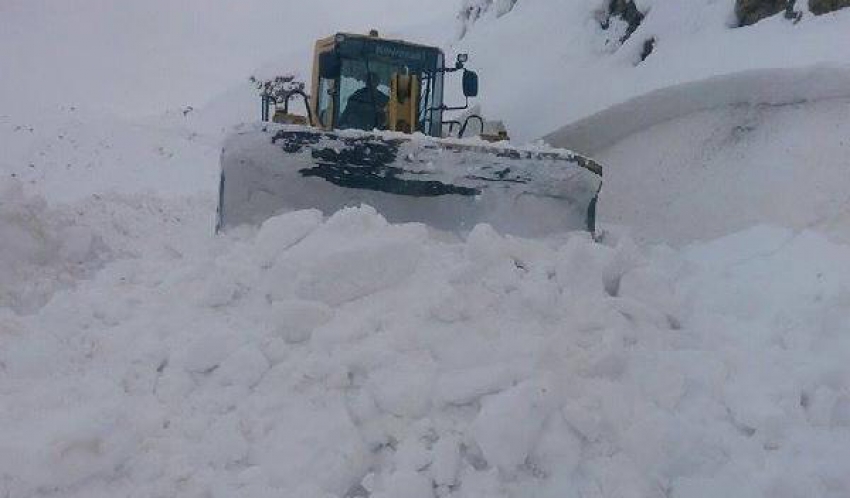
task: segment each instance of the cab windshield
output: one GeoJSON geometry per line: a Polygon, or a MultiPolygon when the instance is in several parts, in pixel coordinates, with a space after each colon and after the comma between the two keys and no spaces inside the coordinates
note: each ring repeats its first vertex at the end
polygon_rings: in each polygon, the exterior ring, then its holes
{"type": "MultiPolygon", "coordinates": [[[[341,64],[335,92],[334,119],[335,126],[342,129],[351,128],[369,131],[374,129],[387,130],[387,105],[389,101],[391,81],[394,75],[416,75],[420,82],[419,110],[416,128],[429,135],[439,135],[441,131],[442,110],[436,109],[442,101],[442,74],[441,70],[443,62],[442,53],[436,49],[413,47],[383,40],[355,39],[351,38],[339,44],[336,48],[341,64]]],[[[320,101],[320,107],[329,105],[320,101]]]]}
{"type": "Polygon", "coordinates": [[[339,114],[338,127],[343,128],[353,128],[366,130],[377,129],[386,129],[387,125],[386,112],[386,106],[389,100],[390,88],[390,82],[393,74],[409,74],[411,68],[403,66],[395,66],[385,63],[373,61],[344,60],[341,68],[339,92],[339,114]]]}

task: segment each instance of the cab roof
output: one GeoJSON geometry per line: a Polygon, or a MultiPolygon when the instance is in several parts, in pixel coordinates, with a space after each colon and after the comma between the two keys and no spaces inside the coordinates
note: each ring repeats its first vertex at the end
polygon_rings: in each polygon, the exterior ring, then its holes
{"type": "Polygon", "coordinates": [[[338,32],[319,41],[319,44],[323,45],[335,43],[341,39],[346,40],[352,39],[359,40],[379,42],[386,42],[423,50],[435,51],[440,53],[444,52],[439,47],[411,42],[403,40],[388,38],[384,38],[379,35],[375,36],[368,34],[338,32]]]}

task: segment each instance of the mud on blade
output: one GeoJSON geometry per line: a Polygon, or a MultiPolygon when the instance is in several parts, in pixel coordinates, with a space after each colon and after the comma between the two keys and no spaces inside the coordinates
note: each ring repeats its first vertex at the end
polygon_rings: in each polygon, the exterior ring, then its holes
{"type": "Polygon", "coordinates": [[[565,231],[594,229],[596,200],[601,184],[601,167],[593,161],[564,150],[515,148],[476,141],[463,141],[387,133],[351,131],[326,132],[299,126],[274,125],[265,123],[238,128],[226,141],[223,151],[217,226],[222,229],[243,224],[259,224],[269,217],[288,211],[315,208],[329,215],[346,206],[371,205],[391,222],[422,222],[439,229],[465,233],[479,223],[488,223],[501,232],[522,236],[538,236],[565,231]]]}

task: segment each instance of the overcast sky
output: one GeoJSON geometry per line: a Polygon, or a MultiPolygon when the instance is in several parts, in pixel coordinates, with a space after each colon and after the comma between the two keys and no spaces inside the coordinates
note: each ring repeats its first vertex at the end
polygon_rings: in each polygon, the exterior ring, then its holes
{"type": "Polygon", "coordinates": [[[247,78],[257,68],[276,60],[306,61],[316,38],[338,31],[366,31],[373,26],[388,34],[403,32],[441,42],[447,40],[454,31],[454,15],[460,0],[185,0],[61,0],[0,0],[0,108],[22,109],[63,103],[133,115],[155,114],[167,108],[201,104],[247,78]]]}

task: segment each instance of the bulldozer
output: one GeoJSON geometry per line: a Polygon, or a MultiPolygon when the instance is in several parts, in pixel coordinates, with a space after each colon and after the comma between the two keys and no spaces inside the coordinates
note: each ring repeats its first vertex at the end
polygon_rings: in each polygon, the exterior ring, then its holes
{"type": "Polygon", "coordinates": [[[470,99],[478,97],[479,81],[477,73],[467,68],[468,56],[462,53],[448,66],[443,51],[436,47],[383,38],[374,30],[368,34],[339,33],[315,42],[310,94],[297,88],[278,101],[262,95],[260,122],[240,125],[226,138],[222,153],[216,231],[247,224],[256,225],[271,217],[291,210],[318,209],[329,215],[344,207],[370,205],[391,222],[422,222],[434,228],[463,234],[483,222],[504,233],[530,238],[574,230],[595,231],[596,204],[601,185],[602,167],[595,161],[566,150],[540,145],[520,147],[509,144],[507,131],[470,112],[470,99]],[[445,84],[459,73],[465,104],[452,106],[445,103],[445,84]],[[291,112],[290,100],[302,99],[306,116],[291,112]],[[451,120],[450,112],[463,117],[451,120]]]}

